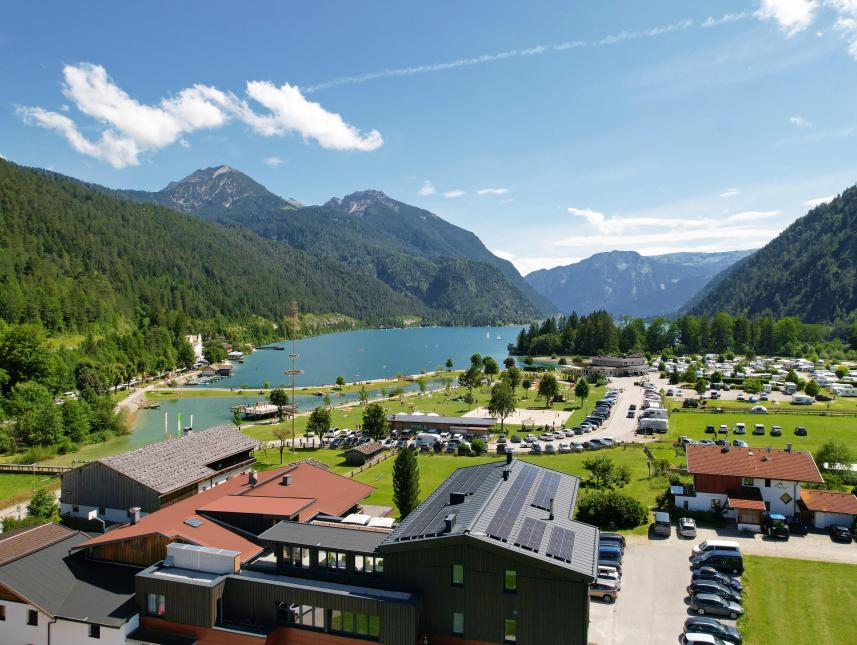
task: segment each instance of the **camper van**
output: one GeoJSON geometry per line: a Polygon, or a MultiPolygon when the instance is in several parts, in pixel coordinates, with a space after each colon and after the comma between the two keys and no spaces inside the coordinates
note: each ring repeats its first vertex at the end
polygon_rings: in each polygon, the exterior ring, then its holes
{"type": "Polygon", "coordinates": [[[814,399],[810,396],[803,394],[794,394],[792,397],[792,404],[797,405],[811,405],[814,399]]]}
{"type": "Polygon", "coordinates": [[[663,408],[650,407],[644,410],[643,410],[640,416],[641,419],[655,418],[658,419],[667,419],[668,415],[667,410],[663,408]]]}
{"type": "Polygon", "coordinates": [[[668,420],[661,418],[643,418],[639,420],[637,432],[643,434],[658,433],[666,433],[668,430],[668,420]]]}

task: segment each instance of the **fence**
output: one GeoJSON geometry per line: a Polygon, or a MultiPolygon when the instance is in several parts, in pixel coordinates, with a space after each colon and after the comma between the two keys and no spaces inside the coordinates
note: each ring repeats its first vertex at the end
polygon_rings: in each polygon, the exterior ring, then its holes
{"type": "Polygon", "coordinates": [[[352,479],[354,476],[376,465],[381,462],[394,456],[397,452],[397,450],[388,450],[365,463],[358,468],[349,472],[347,476],[352,479]]]}
{"type": "Polygon", "coordinates": [[[34,464],[14,464],[4,463],[0,465],[0,473],[40,474],[52,476],[58,476],[67,471],[71,470],[71,467],[34,464]]]}

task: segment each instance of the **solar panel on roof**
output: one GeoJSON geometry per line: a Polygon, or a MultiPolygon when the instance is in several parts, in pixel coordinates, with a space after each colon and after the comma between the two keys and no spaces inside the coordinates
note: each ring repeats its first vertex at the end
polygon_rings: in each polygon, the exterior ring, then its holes
{"type": "Polygon", "coordinates": [[[524,468],[517,476],[509,491],[486,529],[486,533],[491,537],[503,541],[507,540],[516,519],[530,491],[532,483],[535,478],[536,472],[533,468],[524,468]]]}
{"type": "Polygon", "coordinates": [[[194,518],[189,518],[185,520],[184,521],[185,524],[190,526],[196,528],[200,526],[204,523],[202,520],[194,518]]]}
{"type": "Polygon", "coordinates": [[[550,502],[555,497],[562,477],[557,473],[551,473],[549,472],[544,474],[531,505],[545,510],[550,510],[550,502]]]}
{"type": "Polygon", "coordinates": [[[571,562],[575,535],[573,531],[556,526],[554,526],[552,530],[550,541],[546,551],[547,555],[556,559],[563,560],[567,562],[571,562]]]}
{"type": "Polygon", "coordinates": [[[527,517],[524,521],[516,541],[516,545],[533,551],[538,552],[540,547],[542,538],[548,525],[543,521],[527,517]]]}

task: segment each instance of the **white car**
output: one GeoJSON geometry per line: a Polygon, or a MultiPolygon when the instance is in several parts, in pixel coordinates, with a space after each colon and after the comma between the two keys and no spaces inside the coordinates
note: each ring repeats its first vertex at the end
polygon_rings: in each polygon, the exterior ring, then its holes
{"type": "Polygon", "coordinates": [[[767,409],[764,406],[758,405],[750,408],[749,412],[753,414],[766,414],[768,413],[767,409]]]}

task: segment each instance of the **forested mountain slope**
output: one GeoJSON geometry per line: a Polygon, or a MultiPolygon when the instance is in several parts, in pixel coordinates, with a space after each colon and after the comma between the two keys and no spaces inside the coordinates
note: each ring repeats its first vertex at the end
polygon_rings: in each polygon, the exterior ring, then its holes
{"type": "Polygon", "coordinates": [[[806,322],[828,322],[845,317],[857,307],[857,187],[852,187],[830,202],[816,207],[795,222],[767,245],[717,279],[689,308],[693,313],[709,314],[722,310],[750,316],[770,314],[776,317],[795,316],[806,322]]]}

